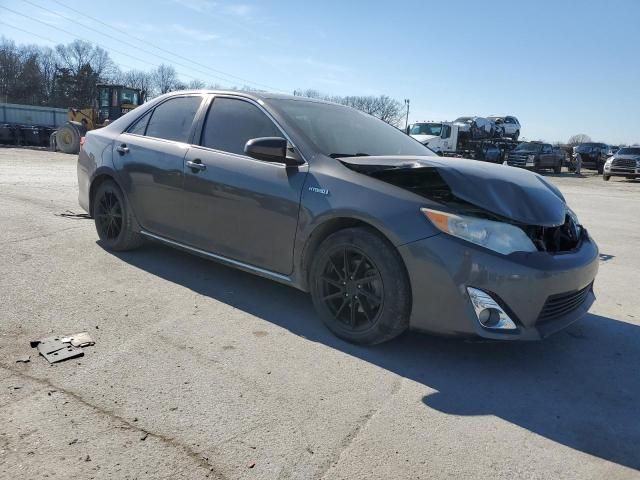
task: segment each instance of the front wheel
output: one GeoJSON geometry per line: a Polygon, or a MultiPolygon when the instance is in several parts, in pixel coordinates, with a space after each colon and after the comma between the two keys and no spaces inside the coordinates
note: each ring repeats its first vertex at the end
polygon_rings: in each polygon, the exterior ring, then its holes
{"type": "Polygon", "coordinates": [[[611,177],[610,176],[610,175],[603,174],[603,180],[605,181],[609,181],[611,177]]]}
{"type": "Polygon", "coordinates": [[[599,174],[603,174],[604,170],[604,164],[602,163],[598,163],[597,166],[597,173],[599,174]]]}
{"type": "Polygon", "coordinates": [[[130,250],[139,247],[142,243],[142,236],[133,229],[134,222],[132,214],[120,189],[113,181],[108,180],[99,185],[94,196],[92,209],[97,232],[102,244],[107,250],[122,251],[130,250]]]}
{"type": "Polygon", "coordinates": [[[392,245],[373,230],[366,228],[350,228],[333,233],[321,244],[312,261],[309,280],[313,302],[323,322],[337,336],[350,342],[361,344],[375,344],[387,341],[399,335],[408,328],[411,308],[411,290],[405,269],[399,254],[392,245]]]}
{"type": "Polygon", "coordinates": [[[519,137],[520,133],[519,131],[516,131],[513,135],[512,137],[514,141],[517,141],[519,137]]]}
{"type": "Polygon", "coordinates": [[[559,164],[555,165],[553,170],[555,174],[560,174],[562,170],[562,163],[557,163],[559,164]]]}

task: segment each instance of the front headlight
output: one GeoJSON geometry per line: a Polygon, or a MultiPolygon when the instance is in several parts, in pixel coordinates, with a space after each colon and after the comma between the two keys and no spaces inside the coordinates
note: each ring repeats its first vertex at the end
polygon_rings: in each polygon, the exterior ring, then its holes
{"type": "Polygon", "coordinates": [[[535,166],[535,155],[528,155],[526,163],[526,166],[535,166]]]}
{"type": "Polygon", "coordinates": [[[422,212],[438,229],[443,232],[505,255],[515,252],[533,252],[538,250],[523,230],[516,226],[510,224],[473,217],[453,214],[424,208],[420,208],[422,212]]]}

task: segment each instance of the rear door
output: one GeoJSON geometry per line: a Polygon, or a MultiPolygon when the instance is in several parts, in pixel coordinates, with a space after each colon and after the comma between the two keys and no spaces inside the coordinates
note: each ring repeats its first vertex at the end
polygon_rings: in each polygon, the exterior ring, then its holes
{"type": "Polygon", "coordinates": [[[182,95],[167,99],[142,117],[116,139],[114,156],[127,197],[135,215],[142,228],[152,233],[176,240],[181,240],[183,232],[184,199],[183,194],[183,160],[188,150],[193,132],[194,119],[202,101],[202,95],[182,95]]]}
{"type": "Polygon", "coordinates": [[[186,220],[185,244],[256,267],[283,274],[291,274],[293,247],[297,226],[301,192],[308,169],[306,164],[296,168],[254,159],[244,154],[244,146],[249,139],[263,137],[285,137],[285,135],[260,105],[250,100],[231,96],[215,96],[206,115],[201,133],[185,157],[184,177],[186,220]]]}

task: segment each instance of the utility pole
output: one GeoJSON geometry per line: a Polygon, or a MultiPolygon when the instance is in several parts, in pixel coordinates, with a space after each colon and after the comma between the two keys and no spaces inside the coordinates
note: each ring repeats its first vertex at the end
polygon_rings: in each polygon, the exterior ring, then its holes
{"type": "Polygon", "coordinates": [[[404,103],[406,107],[406,113],[405,130],[405,132],[408,127],[408,122],[410,107],[410,99],[406,99],[405,98],[404,103]]]}

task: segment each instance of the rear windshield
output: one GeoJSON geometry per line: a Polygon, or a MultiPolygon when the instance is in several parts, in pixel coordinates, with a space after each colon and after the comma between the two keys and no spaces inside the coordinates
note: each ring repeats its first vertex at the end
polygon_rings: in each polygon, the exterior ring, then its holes
{"type": "Polygon", "coordinates": [[[620,148],[617,153],[620,155],[640,155],[640,147],[623,147],[625,148],[620,148]]]}

